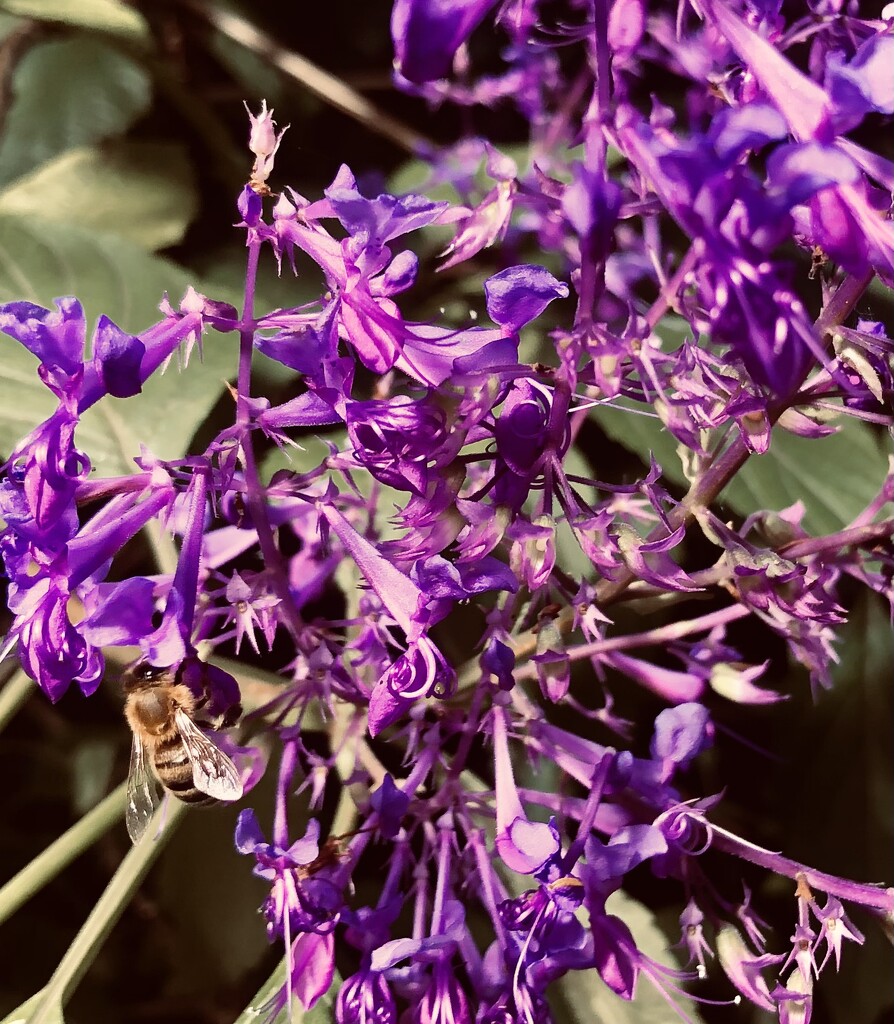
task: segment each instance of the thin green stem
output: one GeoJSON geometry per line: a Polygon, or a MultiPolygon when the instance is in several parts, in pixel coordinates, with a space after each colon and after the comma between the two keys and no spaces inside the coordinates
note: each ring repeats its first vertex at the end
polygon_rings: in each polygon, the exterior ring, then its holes
{"type": "Polygon", "coordinates": [[[4,729],[7,724],[23,705],[32,692],[34,686],[33,682],[22,669],[18,669],[0,691],[0,732],[4,729]]]}
{"type": "Polygon", "coordinates": [[[158,812],[142,840],[129,851],[43,990],[35,1011],[28,1019],[28,1024],[49,1024],[60,1005],[65,1004],[92,963],[135,892],[173,833],[186,811],[186,804],[169,798],[158,812]]]}
{"type": "Polygon", "coordinates": [[[3,886],[0,890],[0,924],[13,915],[20,907],[64,870],[68,865],[114,825],[122,821],[126,799],[126,784],[122,783],[3,886]]]}

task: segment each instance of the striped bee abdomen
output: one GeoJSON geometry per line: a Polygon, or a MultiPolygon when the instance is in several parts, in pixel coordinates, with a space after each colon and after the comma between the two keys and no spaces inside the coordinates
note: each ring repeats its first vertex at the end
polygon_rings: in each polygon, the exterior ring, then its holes
{"type": "Polygon", "coordinates": [[[179,735],[172,735],[160,742],[156,748],[154,756],[154,769],[160,783],[177,798],[189,804],[198,806],[214,804],[218,801],[197,789],[195,785],[192,765],[179,735]]]}

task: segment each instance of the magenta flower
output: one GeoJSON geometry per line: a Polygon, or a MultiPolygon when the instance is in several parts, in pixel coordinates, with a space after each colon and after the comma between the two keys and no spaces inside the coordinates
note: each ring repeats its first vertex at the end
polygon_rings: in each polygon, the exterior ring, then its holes
{"type": "MultiPolygon", "coordinates": [[[[672,1006],[712,969],[719,996],[806,1024],[832,961],[846,971],[864,937],[850,919],[894,917],[894,889],[833,876],[789,857],[786,823],[771,815],[794,750],[809,776],[808,691],[845,685],[860,653],[875,687],[884,685],[884,608],[894,603],[894,473],[876,444],[894,425],[894,343],[884,321],[894,269],[893,166],[882,141],[894,113],[891,26],[837,0],[791,5],[700,0],[673,11],[635,0],[553,6],[529,0],[396,0],[391,15],[396,86],[407,95],[385,116],[329,78],[325,95],[415,155],[382,186],[368,168],[341,166],[327,188],[288,186],[290,144],[264,100],[249,110],[244,185],[229,216],[247,253],[241,310],[188,290],[178,305],[163,297],[157,324],[132,334],[101,315],[91,336],[76,298],[0,305],[0,330],[32,357],[50,412],[21,440],[11,439],[0,472],[0,539],[10,624],[4,647],[54,702],[73,684],[89,696],[125,647],[175,682],[159,691],[152,764],[200,768],[211,744],[245,761],[246,790],[274,772],[272,823],[246,807],[236,823],[236,847],[261,883],[266,935],[284,949],[285,967],[243,1017],[314,1007],[331,988],[337,1024],[565,1024],[559,985],[633,1003],[648,983],[672,1006]],[[620,892],[679,919],[686,969],[668,968],[648,955],[620,892]],[[110,472],[96,423],[111,423],[126,463],[110,472]],[[200,384],[150,378],[213,357],[200,384]],[[143,434],[155,387],[166,394],[163,429],[143,434]],[[284,279],[277,309],[264,304],[274,260],[284,279]],[[189,438],[172,439],[178,401],[189,405],[189,438]],[[423,104],[444,109],[418,134],[398,118],[423,118],[423,104]]],[[[818,819],[827,838],[844,833],[828,799],[818,819]]]]}

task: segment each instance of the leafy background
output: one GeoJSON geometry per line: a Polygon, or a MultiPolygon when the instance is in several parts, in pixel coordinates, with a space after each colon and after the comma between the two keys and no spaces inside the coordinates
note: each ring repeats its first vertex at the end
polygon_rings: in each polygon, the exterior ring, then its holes
{"type": "MultiPolygon", "coordinates": [[[[277,157],[276,183],[316,196],[344,161],[374,190],[414,173],[404,146],[327,102],[325,81],[282,72],[283,55],[301,53],[414,131],[448,143],[461,127],[451,111],[432,112],[391,90],[387,5],[335,0],[325,4],[120,3],[115,0],[8,0],[0,3],[0,300],[26,299],[48,305],[55,296],[77,294],[91,319],[104,312],[131,332],[152,324],[165,291],[176,300],[190,283],[215,298],[238,302],[242,254],[234,200],[250,168],[243,98],[255,109],[263,96],[291,128],[277,157]],[[245,47],[233,26],[247,22],[278,42],[245,47]],[[206,12],[232,12],[244,20],[215,27],[206,12]]],[[[894,648],[885,612],[872,601],[855,601],[844,587],[853,612],[841,645],[836,688],[812,707],[802,672],[788,664],[776,640],[746,623],[732,637],[751,660],[773,659],[769,682],[792,699],[772,708],[718,711],[718,747],[701,763],[695,791],[726,789],[725,819],[756,841],[827,870],[861,879],[894,880],[894,768],[891,740],[894,648]]],[[[65,1020],[223,1024],[236,1019],[274,968],[280,953],[267,947],[257,909],[265,890],[231,846],[235,809],[188,815],[75,991],[65,1020]]],[[[88,702],[72,694],[53,707],[29,691],[14,700],[12,681],[0,698],[0,887],[124,778],[129,741],[113,681],[88,702]]],[[[885,446],[869,429],[853,423],[836,436],[810,443],[777,431],[770,454],[752,460],[721,498],[729,517],[805,502],[808,529],[824,533],[840,527],[874,495],[885,469],[885,446]]],[[[86,418],[79,437],[100,473],[127,473],[140,441],[164,457],[177,457],[224,420],[231,406],[223,383],[235,373],[235,339],[209,336],[202,362],[152,381],[137,400],[105,403],[86,418]]],[[[0,926],[0,1018],[43,987],[129,848],[119,822],[0,926]]],[[[599,475],[633,478],[653,451],[677,491],[686,484],[674,441],[650,419],[602,408],[592,414],[573,458],[599,475]]],[[[894,1022],[890,956],[870,921],[857,920],[869,932],[865,951],[847,950],[841,976],[823,975],[815,1024],[894,1022]]],[[[0,340],[0,457],[52,408],[30,356],[4,335],[0,340]]],[[[432,258],[444,237],[422,238],[423,269],[414,317],[481,304],[480,282],[500,266],[496,251],[441,277],[432,276],[432,258]]],[[[557,993],[555,1009],[559,1021],[659,1022],[676,1018],[648,991],[633,1006],[619,1005],[597,980],[576,977],[557,993]]],[[[656,954],[675,927],[676,895],[648,878],[624,898],[646,949],[656,954]]],[[[791,887],[749,876],[761,914],[780,928],[773,949],[787,947],[791,887]]],[[[314,280],[278,279],[270,258],[262,271],[258,308],[297,304],[313,292],[314,280]]],[[[509,148],[523,141],[522,124],[504,109],[469,113],[472,128],[509,148]]],[[[760,1021],[746,1007],[691,1010],[707,1021],[760,1021]]],[[[622,711],[648,724],[657,708],[630,696],[622,711]]],[[[265,368],[270,395],[287,397],[291,381],[265,368]]],[[[313,1019],[331,1020],[331,1005],[324,1003],[313,1019]]],[[[714,985],[709,994],[728,998],[728,987],[714,985]]],[[[689,555],[695,563],[707,556],[695,544],[689,555]]]]}

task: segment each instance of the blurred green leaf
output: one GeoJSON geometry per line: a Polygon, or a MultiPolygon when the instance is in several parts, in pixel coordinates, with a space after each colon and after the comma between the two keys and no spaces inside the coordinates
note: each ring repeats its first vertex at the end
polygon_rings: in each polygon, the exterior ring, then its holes
{"type": "Polygon", "coordinates": [[[142,16],[130,6],[118,0],[0,0],[0,8],[10,13],[39,20],[59,22],[131,37],[145,37],[148,33],[148,27],[142,16]]]}
{"type": "Polygon", "coordinates": [[[661,466],[665,476],[673,482],[684,486],[688,485],[677,451],[679,442],[666,430],[660,420],[652,414],[644,415],[626,408],[603,405],[591,410],[590,415],[604,433],[640,457],[646,466],[649,462],[649,456],[651,452],[661,466]]]}
{"type": "Polygon", "coordinates": [[[4,215],[0,217],[0,301],[26,300],[52,307],[52,298],[76,294],[86,310],[88,323],[104,312],[124,329],[133,332],[144,330],[160,319],[159,303],[166,289],[174,302],[179,299],[193,279],[183,269],[164,259],[148,255],[139,247],[117,236],[89,232],[71,225],[49,227],[21,217],[4,215]]]}
{"type": "Polygon", "coordinates": [[[721,495],[721,499],[744,513],[761,507],[778,511],[800,499],[806,507],[804,522],[806,530],[819,534],[832,533],[846,525],[878,495],[887,471],[887,457],[870,428],[857,420],[842,417],[839,433],[820,439],[801,438],[779,429],[774,430],[770,451],[763,455],[753,456],[721,495]]]}
{"type": "Polygon", "coordinates": [[[285,959],[282,960],[256,993],[249,1004],[233,1024],[254,1024],[263,1017],[263,1007],[271,1001],[283,986],[285,978],[285,959]]]}
{"type": "Polygon", "coordinates": [[[20,18],[4,11],[5,4],[0,0],[0,40],[5,40],[14,31],[28,24],[20,18]]]}
{"type": "Polygon", "coordinates": [[[655,329],[655,334],[661,338],[663,343],[662,348],[669,352],[676,350],[685,340],[691,338],[693,334],[692,329],[688,321],[678,314],[669,313],[662,317],[655,329]]]}
{"type": "MultiPolygon", "coordinates": [[[[769,451],[762,455],[753,455],[721,494],[720,501],[742,515],[761,509],[780,511],[800,499],[805,505],[804,525],[808,531],[818,534],[832,533],[848,524],[879,492],[887,470],[887,457],[870,429],[859,421],[843,417],[838,433],[819,439],[805,439],[778,428],[774,429],[769,451]]],[[[605,433],[638,455],[646,464],[651,450],[668,479],[684,487],[688,485],[677,450],[678,442],[657,419],[602,406],[591,413],[605,433]]]]}
{"type": "Polygon", "coordinates": [[[49,41],[35,46],[25,54],[15,71],[13,82],[14,98],[8,113],[0,148],[0,182],[5,183],[36,168],[45,161],[70,148],[94,143],[121,133],[150,108],[151,86],[147,74],[137,63],[95,38],[82,36],[75,38],[49,41]]]}
{"type": "MultiPolygon", "coordinates": [[[[97,235],[69,226],[39,231],[33,221],[5,216],[0,218],[0,301],[24,299],[52,307],[52,297],[75,293],[84,304],[89,324],[103,311],[126,330],[140,331],[159,319],[157,304],[166,289],[176,300],[192,281],[183,270],[119,238],[97,235]]],[[[223,393],[225,380],[236,374],[236,338],[212,333],[205,339],[203,363],[194,352],[188,368],[180,375],[175,359],[164,375],[151,377],[140,396],[124,401],[108,398],[86,413],[78,432],[78,441],[102,474],[130,473],[141,441],[162,459],[182,456],[195,432],[223,393]]],[[[7,453],[21,437],[56,408],[55,400],[36,375],[36,359],[14,340],[0,334],[0,451],[7,453]]]]}
{"type": "Polygon", "coordinates": [[[87,229],[118,234],[149,250],[160,249],[181,241],[197,210],[198,204],[192,167],[183,146],[166,143],[125,142],[97,148],[81,147],[66,151],[15,182],[0,194],[0,213],[34,217],[46,222],[73,224],[87,229]]]}
{"type": "MultiPolygon", "coordinates": [[[[45,993],[42,989],[2,1020],[1,1024],[27,1024],[31,1019],[31,1014],[40,1004],[45,993]]],[[[64,1018],[61,1003],[57,1002],[44,1017],[45,1024],[64,1024],[64,1018]]]]}
{"type": "Polygon", "coordinates": [[[446,201],[456,204],[460,202],[460,198],[455,188],[447,182],[442,182],[432,186],[428,185],[433,175],[430,166],[424,160],[412,159],[404,162],[389,176],[387,184],[388,191],[395,195],[403,195],[408,193],[424,191],[427,198],[437,201],[446,201]]]}

